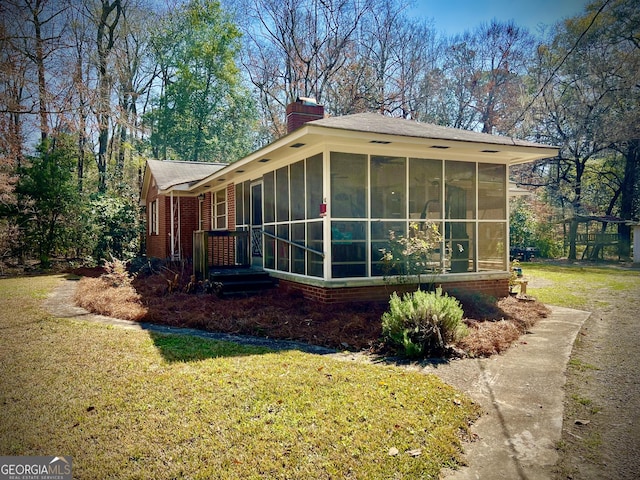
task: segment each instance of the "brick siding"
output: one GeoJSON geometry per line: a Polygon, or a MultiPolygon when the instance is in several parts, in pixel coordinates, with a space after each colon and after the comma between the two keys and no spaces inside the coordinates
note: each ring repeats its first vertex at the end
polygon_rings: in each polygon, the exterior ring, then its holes
{"type": "MultiPolygon", "coordinates": [[[[338,303],[360,301],[387,301],[394,291],[401,295],[407,292],[415,290],[415,285],[384,285],[349,287],[331,288],[308,285],[287,280],[279,279],[279,288],[285,291],[298,291],[306,298],[323,303],[338,303]]],[[[509,293],[509,280],[505,279],[473,280],[454,282],[449,282],[441,284],[444,291],[451,293],[455,291],[486,294],[498,298],[506,297],[509,293]]]]}

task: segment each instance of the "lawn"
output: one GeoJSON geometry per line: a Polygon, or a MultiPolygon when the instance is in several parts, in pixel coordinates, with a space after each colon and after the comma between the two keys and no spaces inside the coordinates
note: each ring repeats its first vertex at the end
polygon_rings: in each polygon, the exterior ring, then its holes
{"type": "Polygon", "coordinates": [[[390,366],[356,364],[297,351],[278,352],[191,337],[168,336],[52,317],[41,307],[42,299],[63,279],[59,275],[0,280],[0,332],[3,344],[0,353],[0,455],[72,455],[75,478],[220,478],[233,479],[272,478],[436,478],[443,467],[455,467],[460,460],[461,442],[480,410],[465,395],[444,384],[438,378],[390,366]]]}
{"type": "Polygon", "coordinates": [[[611,296],[637,295],[640,290],[640,276],[637,270],[623,269],[608,265],[589,264],[585,265],[573,264],[560,264],[540,262],[521,262],[524,274],[530,281],[528,292],[542,303],[590,311],[607,305],[611,296]]]}

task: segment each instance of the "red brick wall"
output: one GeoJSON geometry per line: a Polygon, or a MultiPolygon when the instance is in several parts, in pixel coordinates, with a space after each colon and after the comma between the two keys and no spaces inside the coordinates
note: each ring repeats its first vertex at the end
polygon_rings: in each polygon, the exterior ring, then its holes
{"type": "MultiPolygon", "coordinates": [[[[382,285],[332,288],[313,286],[281,279],[278,286],[285,291],[292,290],[301,292],[305,298],[325,303],[335,303],[359,301],[387,301],[394,290],[400,295],[407,292],[415,290],[415,285],[382,285]]],[[[455,290],[468,292],[481,293],[498,298],[509,296],[508,279],[498,279],[482,280],[478,280],[442,283],[442,287],[445,292],[451,292],[455,290]]]]}
{"type": "MultiPolygon", "coordinates": [[[[146,252],[148,257],[163,258],[171,257],[171,197],[164,195],[158,195],[157,191],[157,187],[151,187],[147,195],[146,242],[147,247],[146,252]],[[157,234],[150,234],[151,225],[149,225],[149,211],[151,202],[158,199],[158,230],[157,234]]],[[[198,199],[195,197],[180,197],[180,218],[181,222],[180,235],[180,246],[181,250],[180,254],[183,259],[192,257],[193,231],[198,230],[198,199]]],[[[208,216],[209,226],[210,224],[210,201],[209,199],[208,216]]],[[[206,205],[203,213],[207,214],[206,205]]]]}
{"type": "MultiPolygon", "coordinates": [[[[236,227],[235,218],[235,184],[228,184],[226,194],[227,192],[227,230],[231,231],[235,231],[236,227]]],[[[226,246],[226,252],[225,261],[230,265],[234,265],[236,262],[236,243],[235,238],[229,238],[229,242],[225,242],[226,246]]]]}
{"type": "Polygon", "coordinates": [[[213,225],[212,214],[212,208],[213,196],[211,192],[205,193],[205,198],[203,206],[203,230],[211,230],[213,225]]]}
{"type": "Polygon", "coordinates": [[[235,191],[235,184],[229,184],[227,187],[227,227],[229,231],[234,231],[236,228],[235,191]]]}
{"type": "Polygon", "coordinates": [[[192,258],[193,254],[193,232],[199,229],[198,220],[198,201],[197,197],[180,197],[180,219],[181,223],[180,234],[180,242],[181,252],[179,252],[182,259],[192,258]]]}
{"type": "Polygon", "coordinates": [[[165,211],[166,206],[163,197],[158,195],[157,186],[152,185],[149,190],[147,196],[147,216],[146,220],[147,224],[146,230],[147,236],[146,241],[147,257],[164,258],[168,256],[168,249],[167,233],[165,211]],[[150,205],[154,200],[158,200],[158,230],[157,234],[150,234],[151,225],[149,223],[149,217],[150,205]]]}

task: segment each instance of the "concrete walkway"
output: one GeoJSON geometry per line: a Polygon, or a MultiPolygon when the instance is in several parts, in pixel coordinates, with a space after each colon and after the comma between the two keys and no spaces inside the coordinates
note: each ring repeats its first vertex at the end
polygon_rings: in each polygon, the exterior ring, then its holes
{"type": "MultiPolygon", "coordinates": [[[[556,447],[561,437],[565,376],[566,368],[576,335],[591,313],[552,306],[552,314],[541,321],[504,354],[485,359],[466,359],[437,364],[432,363],[414,364],[407,367],[436,375],[449,384],[466,393],[482,407],[485,413],[471,428],[477,439],[473,442],[465,444],[465,458],[468,466],[456,471],[446,471],[443,476],[448,480],[487,479],[516,479],[539,480],[552,478],[552,469],[558,458],[556,447]]],[[[72,298],[75,287],[75,281],[65,280],[45,302],[45,307],[57,317],[100,322],[125,328],[151,330],[163,333],[198,335],[202,337],[280,349],[297,349],[311,353],[331,355],[342,360],[372,362],[371,358],[361,354],[337,353],[327,349],[299,343],[213,333],[119,320],[91,314],[73,305],[72,298]]]]}
{"type": "Polygon", "coordinates": [[[552,478],[552,468],[558,460],[556,448],[562,432],[565,372],[575,338],[582,325],[591,313],[552,306],[552,314],[540,322],[514,346],[504,354],[486,359],[454,361],[440,368],[428,367],[422,370],[434,373],[451,385],[464,391],[482,406],[486,414],[475,423],[472,429],[478,436],[478,440],[465,446],[465,457],[469,466],[445,476],[448,480],[485,479],[522,479],[535,480],[552,478]],[[460,378],[463,371],[466,378],[460,378]],[[457,363],[467,363],[464,367],[457,363]]]}

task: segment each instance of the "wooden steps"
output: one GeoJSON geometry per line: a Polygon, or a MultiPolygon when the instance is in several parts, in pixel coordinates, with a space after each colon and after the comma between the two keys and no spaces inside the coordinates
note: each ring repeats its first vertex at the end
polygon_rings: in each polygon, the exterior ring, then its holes
{"type": "Polygon", "coordinates": [[[211,270],[209,276],[209,280],[215,285],[214,289],[219,296],[236,295],[243,295],[255,293],[275,287],[276,281],[268,273],[262,270],[243,268],[241,269],[219,269],[211,270]]]}

